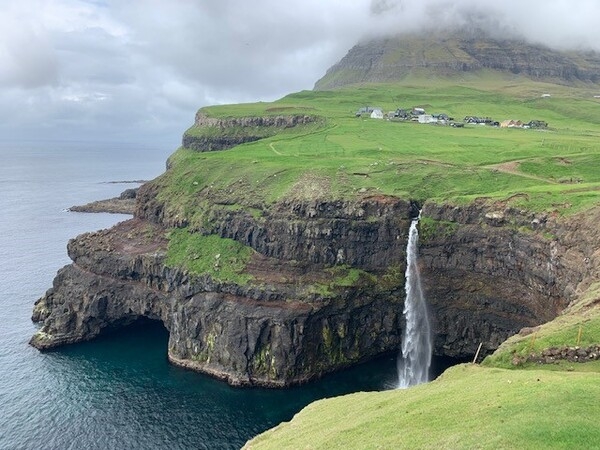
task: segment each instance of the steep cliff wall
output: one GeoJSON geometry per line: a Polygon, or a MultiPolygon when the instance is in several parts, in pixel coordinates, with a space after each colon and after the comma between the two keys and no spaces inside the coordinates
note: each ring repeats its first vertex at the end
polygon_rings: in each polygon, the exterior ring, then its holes
{"type": "Polygon", "coordinates": [[[169,359],[176,364],[204,372],[225,380],[232,384],[279,386],[300,383],[329,372],[398,348],[401,328],[401,296],[390,297],[380,290],[355,287],[338,289],[334,295],[304,294],[304,287],[291,280],[278,284],[265,284],[263,280],[253,286],[241,286],[216,281],[206,276],[193,276],[165,265],[165,244],[160,227],[138,220],[131,220],[120,224],[110,230],[83,235],[69,242],[68,251],[74,263],[60,270],[52,288],[36,303],[33,319],[44,322],[43,328],[32,338],[32,345],[44,349],[93,338],[108,329],[126,325],[142,317],[161,320],[169,331],[169,359]]]}
{"type": "Polygon", "coordinates": [[[558,80],[563,83],[584,82],[598,83],[599,79],[600,55],[595,52],[562,52],[540,45],[535,45],[520,40],[498,37],[493,37],[481,32],[443,32],[438,33],[406,34],[391,38],[381,38],[358,44],[351,49],[345,57],[329,69],[324,77],[316,82],[315,89],[321,90],[332,89],[355,83],[376,83],[398,81],[410,75],[426,74],[441,77],[464,76],[464,74],[487,70],[502,72],[509,75],[519,75],[538,80],[558,80]]]}
{"type": "Polygon", "coordinates": [[[323,119],[315,116],[295,114],[291,115],[278,115],[259,117],[254,116],[243,117],[216,118],[207,116],[204,112],[200,111],[196,115],[194,125],[183,134],[182,146],[200,152],[225,150],[244,143],[256,141],[274,135],[283,129],[296,127],[322,121],[323,119]]]}
{"type": "MultiPolygon", "coordinates": [[[[202,231],[237,240],[254,249],[254,257],[246,269],[254,278],[246,285],[220,282],[207,276],[195,275],[166,264],[166,230],[181,219],[164,215],[165,207],[153,194],[152,182],[140,190],[137,218],[105,231],[83,235],[70,242],[67,250],[74,263],[60,270],[52,287],[36,305],[33,319],[44,322],[31,344],[42,349],[95,337],[106,329],[122,326],[143,317],[161,320],[170,333],[169,358],[176,364],[205,372],[234,384],[281,386],[299,383],[386,352],[398,352],[402,331],[403,279],[406,241],[410,218],[415,215],[415,205],[401,199],[380,196],[348,201],[280,202],[256,218],[243,210],[231,211],[214,204],[210,228],[202,231]],[[347,284],[336,284],[328,268],[335,266],[362,268],[366,276],[347,284]]],[[[555,317],[573,297],[600,265],[598,238],[590,232],[576,240],[572,224],[513,210],[491,211],[475,204],[463,207],[425,204],[421,226],[421,266],[426,293],[434,320],[436,354],[463,357],[473,354],[481,341],[485,350],[494,350],[501,342],[524,327],[537,325],[555,317]]]]}

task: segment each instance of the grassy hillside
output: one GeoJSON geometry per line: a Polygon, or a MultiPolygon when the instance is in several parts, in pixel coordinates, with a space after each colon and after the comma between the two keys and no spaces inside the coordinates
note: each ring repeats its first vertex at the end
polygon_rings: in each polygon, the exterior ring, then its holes
{"type": "Polygon", "coordinates": [[[600,361],[582,362],[558,361],[549,365],[525,361],[528,355],[538,355],[546,348],[598,345],[600,340],[600,283],[596,283],[574,304],[554,320],[535,329],[527,336],[518,335],[509,339],[480,366],[469,364],[452,367],[434,382],[408,389],[369,393],[359,393],[313,403],[296,415],[291,422],[282,424],[258,436],[247,444],[247,449],[368,449],[372,448],[449,449],[587,449],[600,448],[600,431],[597,424],[600,413],[600,361]]]}
{"type": "MultiPolygon", "coordinates": [[[[181,147],[170,159],[172,168],[157,181],[168,213],[188,219],[190,230],[210,223],[214,209],[247,211],[260,221],[265,208],[278,201],[338,198],[351,199],[377,194],[441,202],[466,203],[478,198],[564,217],[600,205],[600,100],[596,89],[567,87],[483,72],[476,80],[427,80],[427,86],[415,78],[400,84],[356,86],[335,91],[299,92],[275,102],[211,107],[202,111],[209,116],[223,118],[307,113],[323,120],[224,151],[199,153],[181,147]],[[476,125],[457,128],[354,117],[356,109],[366,106],[381,106],[385,111],[422,106],[430,113],[446,113],[460,121],[466,115],[488,116],[498,121],[509,119],[548,121],[548,130],[504,129],[476,125]]],[[[453,368],[435,382],[407,390],[359,394],[317,402],[299,413],[291,423],[281,425],[250,442],[247,448],[451,448],[600,448],[600,434],[596,423],[600,413],[599,363],[574,364],[566,362],[543,366],[525,360],[549,347],[597,344],[600,340],[599,287],[594,285],[582,300],[552,322],[526,335],[512,338],[481,366],[465,365],[453,368]]],[[[189,243],[196,236],[184,231],[172,234],[171,264],[185,264],[191,247],[205,246],[221,258],[194,270],[224,276],[225,268],[233,268],[227,279],[244,281],[242,270],[235,265],[249,257],[246,250],[229,241],[189,243]]]]}
{"type": "MultiPolygon", "coordinates": [[[[505,341],[495,353],[484,360],[483,365],[490,367],[498,367],[513,368],[517,366],[527,368],[537,367],[537,363],[527,359],[532,356],[534,361],[545,350],[550,348],[577,347],[585,348],[591,345],[600,344],[600,282],[592,285],[576,303],[568,307],[562,314],[552,321],[536,328],[526,335],[515,335],[505,341]]],[[[566,361],[560,361],[547,367],[560,370],[574,370],[577,365],[566,361]]]]}
{"type": "Polygon", "coordinates": [[[254,450],[265,449],[438,449],[587,449],[600,448],[600,432],[597,427],[600,414],[600,385],[597,373],[581,372],[555,372],[542,370],[516,371],[501,369],[487,369],[472,365],[460,365],[450,369],[434,382],[405,390],[353,394],[346,396],[314,402],[296,415],[291,422],[282,424],[250,441],[245,448],[254,450]]]}
{"type": "Polygon", "coordinates": [[[207,115],[221,118],[281,114],[308,114],[324,118],[319,123],[286,130],[277,135],[220,152],[199,153],[182,148],[172,156],[171,163],[177,170],[168,171],[160,181],[163,185],[160,195],[176,213],[200,222],[205,216],[206,201],[240,207],[261,209],[281,199],[348,198],[373,194],[388,194],[405,198],[463,203],[483,196],[491,201],[510,199],[515,206],[567,215],[597,204],[600,196],[600,133],[600,100],[593,97],[595,91],[500,77],[490,74],[467,86],[455,85],[453,81],[429,80],[427,88],[416,84],[373,85],[330,91],[307,91],[289,95],[276,102],[209,107],[204,110],[207,115]],[[495,119],[545,120],[550,126],[548,130],[503,129],[476,125],[458,128],[354,117],[355,110],[366,105],[381,106],[386,112],[401,107],[423,106],[429,113],[444,112],[460,120],[467,115],[488,116],[495,119]],[[552,94],[550,98],[540,98],[543,93],[552,94]]]}

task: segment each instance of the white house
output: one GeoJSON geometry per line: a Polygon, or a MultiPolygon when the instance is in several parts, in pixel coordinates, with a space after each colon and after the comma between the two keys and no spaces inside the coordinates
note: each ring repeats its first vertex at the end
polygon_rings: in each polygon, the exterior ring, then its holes
{"type": "Polygon", "coordinates": [[[422,114],[418,116],[418,122],[421,123],[427,124],[432,123],[437,123],[438,121],[438,119],[433,117],[432,115],[426,114],[422,114]]]}
{"type": "Polygon", "coordinates": [[[371,114],[370,117],[374,119],[382,119],[384,118],[383,111],[380,109],[374,109],[371,114]]]}

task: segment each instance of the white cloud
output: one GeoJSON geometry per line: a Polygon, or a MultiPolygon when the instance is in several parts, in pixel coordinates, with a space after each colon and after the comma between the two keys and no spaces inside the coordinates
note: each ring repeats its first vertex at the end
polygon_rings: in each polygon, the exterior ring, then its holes
{"type": "Polygon", "coordinates": [[[372,0],[373,19],[372,31],[378,34],[388,34],[404,30],[411,31],[425,28],[430,29],[472,27],[479,27],[500,36],[509,35],[523,38],[530,41],[558,48],[588,48],[600,51],[600,28],[596,24],[600,15],[600,3],[596,0],[529,0],[525,2],[520,0],[485,1],[477,0],[372,0]]]}
{"type": "Polygon", "coordinates": [[[108,0],[22,0],[18,2],[0,0],[0,137],[21,136],[33,133],[54,138],[163,139],[174,146],[192,120],[196,109],[207,104],[274,99],[292,91],[311,88],[314,82],[355,43],[362,37],[432,27],[479,25],[503,33],[519,33],[528,39],[556,46],[582,46],[600,49],[600,29],[595,23],[600,14],[600,1],[580,0],[575,4],[563,0],[483,2],[479,0],[352,0],[301,0],[285,2],[278,0],[257,0],[250,2],[235,0],[147,0],[143,2],[108,0]]]}

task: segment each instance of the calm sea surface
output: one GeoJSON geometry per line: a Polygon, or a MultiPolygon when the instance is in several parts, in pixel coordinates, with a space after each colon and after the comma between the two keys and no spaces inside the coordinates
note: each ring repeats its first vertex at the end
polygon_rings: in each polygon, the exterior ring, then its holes
{"type": "Polygon", "coordinates": [[[108,227],[129,217],[121,215],[74,213],[64,211],[70,206],[117,195],[133,184],[109,183],[114,181],[150,179],[160,174],[172,149],[120,144],[60,143],[0,143],[0,449],[206,449],[239,448],[247,439],[291,417],[303,407],[316,399],[362,390],[382,390],[394,385],[397,377],[394,358],[385,358],[326,378],[321,381],[290,390],[235,389],[205,376],[171,366],[166,359],[168,334],[162,326],[135,327],[86,343],[69,346],[53,352],[41,353],[27,345],[36,327],[30,320],[33,303],[50,287],[57,269],[70,262],[66,254],[66,241],[80,233],[108,227]]]}

